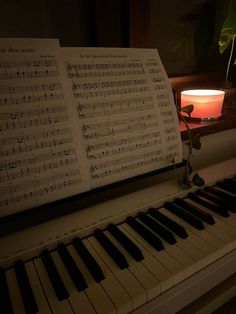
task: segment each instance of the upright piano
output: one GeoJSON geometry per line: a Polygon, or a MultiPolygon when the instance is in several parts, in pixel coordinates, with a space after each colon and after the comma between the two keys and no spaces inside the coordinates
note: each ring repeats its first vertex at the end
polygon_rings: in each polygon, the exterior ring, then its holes
{"type": "MultiPolygon", "coordinates": [[[[92,202],[90,206],[53,219],[50,215],[51,203],[47,208],[47,216],[51,218],[34,225],[24,226],[24,221],[31,220],[26,215],[23,222],[19,217],[12,222],[1,219],[0,258],[0,314],[47,313],[63,314],[72,313],[173,313],[187,309],[187,313],[194,313],[202,309],[209,313],[216,308],[217,300],[223,301],[235,296],[236,246],[236,182],[235,129],[205,137],[204,140],[211,142],[196,159],[200,160],[199,172],[207,184],[200,188],[183,189],[179,187],[172,171],[125,186],[126,193],[111,197],[112,190],[103,191],[103,199],[98,203],[92,202]],[[225,282],[231,282],[223,292],[210,299],[206,298],[201,308],[198,301],[225,282]],[[212,159],[210,154],[217,150],[219,154],[212,159]],[[190,306],[195,304],[195,310],[190,306]]],[[[76,206],[72,203],[63,201],[63,207],[76,206]]],[[[82,201],[78,199],[77,204],[79,209],[82,201]]],[[[93,196],[89,195],[90,201],[93,196]]]]}

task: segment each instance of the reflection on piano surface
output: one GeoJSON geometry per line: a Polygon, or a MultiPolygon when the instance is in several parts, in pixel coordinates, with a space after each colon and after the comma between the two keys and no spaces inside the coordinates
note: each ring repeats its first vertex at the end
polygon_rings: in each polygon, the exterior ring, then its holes
{"type": "MultiPolygon", "coordinates": [[[[2,250],[0,262],[0,313],[60,313],[150,313],[172,313],[186,305],[212,287],[235,273],[236,253],[236,193],[235,158],[205,169],[205,177],[209,185],[201,189],[176,193],[172,190],[172,196],[164,199],[160,193],[166,187],[157,186],[151,190],[141,191],[139,196],[135,193],[130,195],[129,208],[136,197],[143,197],[143,206],[124,213],[114,220],[108,219],[95,226],[80,231],[70,229],[75,221],[82,226],[84,222],[82,216],[90,210],[71,214],[70,222],[67,227],[68,232],[64,234],[60,227],[70,221],[65,217],[57,219],[59,223],[55,234],[56,221],[49,222],[39,227],[38,235],[35,227],[28,229],[37,246],[27,247],[27,234],[20,240],[21,232],[0,239],[0,243],[2,250]],[[157,192],[156,201],[148,202],[148,198],[153,191],[157,192]],[[46,241],[39,242],[47,231],[46,227],[50,228],[46,241]],[[189,295],[187,290],[195,289],[196,295],[189,295]],[[198,285],[202,279],[201,291],[196,293],[198,285]],[[14,247],[19,249],[10,256],[14,247]],[[222,180],[222,173],[228,178],[222,180]],[[13,248],[8,249],[8,242],[13,248]],[[62,231],[62,237],[57,236],[62,231]],[[163,205],[160,207],[160,198],[163,205]]],[[[126,206],[125,200],[128,196],[118,198],[114,203],[115,209],[126,206]]]]}

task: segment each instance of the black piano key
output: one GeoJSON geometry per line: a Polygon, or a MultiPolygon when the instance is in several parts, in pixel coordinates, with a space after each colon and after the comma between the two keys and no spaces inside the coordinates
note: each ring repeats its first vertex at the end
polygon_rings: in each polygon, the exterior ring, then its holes
{"type": "Polygon", "coordinates": [[[130,254],[136,261],[140,261],[144,259],[144,257],[141,250],[140,250],[138,246],[137,246],[114,224],[110,224],[108,227],[108,230],[114,237],[130,254]]]}
{"type": "Polygon", "coordinates": [[[151,245],[157,250],[160,251],[164,249],[164,247],[160,239],[154,234],[140,223],[134,218],[132,217],[128,217],[126,221],[129,226],[134,230],[142,237],[151,245]]]}
{"type": "Polygon", "coordinates": [[[217,182],[216,185],[217,186],[222,189],[234,194],[236,193],[235,189],[229,182],[225,181],[221,182],[217,182]]]}
{"type": "Polygon", "coordinates": [[[69,296],[69,294],[62,280],[54,262],[48,250],[44,250],[41,254],[42,261],[43,263],[51,283],[55,293],[59,301],[61,301],[68,298],[69,296]]]}
{"type": "Polygon", "coordinates": [[[222,198],[222,199],[228,201],[226,202],[231,202],[235,204],[236,202],[236,196],[233,195],[219,189],[215,187],[205,187],[204,189],[209,192],[213,194],[222,198]]]}
{"type": "Polygon", "coordinates": [[[233,193],[235,193],[236,195],[236,181],[234,179],[230,179],[228,178],[224,180],[224,184],[225,183],[230,186],[231,186],[233,193]]]}
{"type": "Polygon", "coordinates": [[[229,210],[233,212],[236,212],[236,197],[214,187],[205,187],[204,190],[205,191],[211,194],[225,202],[226,202],[227,206],[229,206],[229,210]]]}
{"type": "Polygon", "coordinates": [[[140,220],[148,227],[161,237],[167,241],[168,243],[172,245],[176,243],[176,240],[172,233],[165,228],[146,214],[141,212],[137,215],[137,216],[139,220],[140,220]]]}
{"type": "Polygon", "coordinates": [[[38,312],[38,308],[32,289],[26,270],[23,261],[19,260],[14,263],[14,268],[17,280],[19,287],[20,293],[22,297],[23,302],[26,314],[31,314],[36,313],[38,312]]]}
{"type": "Polygon", "coordinates": [[[209,192],[205,190],[202,190],[198,191],[198,194],[215,203],[220,205],[221,207],[225,208],[230,211],[235,212],[236,212],[236,201],[235,204],[231,203],[226,200],[225,200],[220,197],[209,192]]]}
{"type": "Polygon", "coordinates": [[[93,257],[89,251],[80,239],[78,237],[73,239],[72,243],[79,256],[80,256],[86,266],[96,282],[99,282],[106,278],[105,277],[102,270],[99,265],[93,257]]]}
{"type": "Polygon", "coordinates": [[[78,291],[81,291],[87,288],[88,286],[82,274],[72,257],[67,249],[64,244],[60,243],[57,247],[58,252],[68,272],[78,291]]]}
{"type": "Polygon", "coordinates": [[[194,215],[201,219],[207,223],[211,225],[215,224],[215,222],[213,216],[208,213],[200,208],[192,204],[191,204],[184,200],[179,198],[176,198],[174,201],[175,205],[176,204],[182,208],[188,211],[194,215]]]}
{"type": "Polygon", "coordinates": [[[182,209],[177,205],[174,204],[170,202],[165,202],[164,207],[168,210],[194,227],[199,230],[203,230],[204,228],[204,226],[201,220],[198,218],[189,213],[182,209]]]}
{"type": "Polygon", "coordinates": [[[0,305],[0,313],[7,314],[13,314],[13,310],[10,297],[9,291],[5,274],[5,271],[0,267],[0,305]]]}
{"type": "Polygon", "coordinates": [[[160,222],[172,231],[177,235],[183,239],[187,238],[188,236],[188,235],[185,229],[180,225],[154,208],[150,208],[148,211],[149,214],[155,219],[160,222]]]}
{"type": "Polygon", "coordinates": [[[188,196],[190,199],[199,204],[202,205],[207,208],[215,212],[224,217],[229,217],[230,215],[228,211],[224,208],[220,206],[220,205],[208,200],[205,198],[197,194],[191,193],[189,193],[188,196]]]}
{"type": "Polygon", "coordinates": [[[107,238],[101,230],[97,229],[96,231],[95,229],[94,235],[95,237],[102,246],[110,256],[120,269],[124,269],[128,267],[129,267],[128,263],[125,257],[110,240],[110,239],[107,238]]]}

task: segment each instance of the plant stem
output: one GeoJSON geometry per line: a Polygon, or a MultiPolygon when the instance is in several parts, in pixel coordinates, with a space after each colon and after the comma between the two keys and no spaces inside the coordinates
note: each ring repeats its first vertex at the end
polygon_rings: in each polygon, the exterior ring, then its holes
{"type": "Polygon", "coordinates": [[[226,87],[229,86],[228,78],[229,74],[229,71],[231,63],[233,53],[235,40],[236,34],[234,34],[232,40],[231,50],[228,62],[226,76],[226,87]]]}
{"type": "Polygon", "coordinates": [[[187,169],[190,164],[190,160],[192,153],[193,146],[192,141],[191,133],[190,129],[186,120],[182,114],[180,109],[177,108],[179,115],[180,118],[183,122],[184,123],[188,133],[189,144],[190,144],[188,148],[188,154],[187,163],[185,167],[187,169]]]}

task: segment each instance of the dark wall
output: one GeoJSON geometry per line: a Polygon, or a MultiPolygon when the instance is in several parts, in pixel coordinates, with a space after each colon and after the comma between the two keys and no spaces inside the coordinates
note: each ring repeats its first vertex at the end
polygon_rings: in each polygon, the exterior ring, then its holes
{"type": "Polygon", "coordinates": [[[222,66],[222,59],[217,50],[217,45],[219,30],[228,7],[229,3],[234,3],[236,0],[172,0],[168,1],[148,0],[0,0],[0,37],[26,37],[59,38],[61,46],[68,46],[147,47],[157,48],[168,74],[177,75],[208,71],[218,71],[222,66]]]}
{"type": "Polygon", "coordinates": [[[88,46],[95,45],[96,41],[94,9],[94,5],[95,1],[91,0],[37,0],[0,0],[0,37],[30,37],[53,38],[59,38],[62,46],[88,46]]]}

